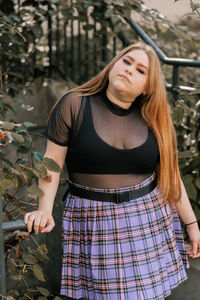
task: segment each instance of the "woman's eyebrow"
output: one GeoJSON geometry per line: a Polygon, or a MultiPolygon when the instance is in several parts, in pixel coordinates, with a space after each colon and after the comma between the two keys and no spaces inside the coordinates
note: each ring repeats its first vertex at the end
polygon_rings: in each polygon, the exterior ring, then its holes
{"type": "MultiPolygon", "coordinates": [[[[149,68],[141,63],[138,63],[139,66],[144,67],[147,71],[148,69],[149,68]]],[[[128,57],[130,59],[134,62],[135,62],[135,60],[132,56],[128,55],[125,56],[128,57]]]]}

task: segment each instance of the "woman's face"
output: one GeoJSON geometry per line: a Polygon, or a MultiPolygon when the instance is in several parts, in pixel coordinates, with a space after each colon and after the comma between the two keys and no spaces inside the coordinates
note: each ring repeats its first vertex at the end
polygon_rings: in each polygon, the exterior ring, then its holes
{"type": "Polygon", "coordinates": [[[139,49],[135,49],[128,52],[115,63],[109,74],[109,81],[108,88],[111,93],[116,96],[118,95],[123,96],[130,99],[132,103],[137,96],[145,92],[145,88],[147,83],[148,78],[149,60],[148,56],[144,51],[139,49]]]}

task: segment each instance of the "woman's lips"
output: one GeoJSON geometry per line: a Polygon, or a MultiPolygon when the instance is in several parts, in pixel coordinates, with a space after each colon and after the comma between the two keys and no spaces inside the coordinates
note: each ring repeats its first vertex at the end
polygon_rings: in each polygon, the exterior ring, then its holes
{"type": "Polygon", "coordinates": [[[119,76],[125,79],[130,83],[130,82],[129,78],[125,75],[123,74],[119,74],[119,76]]]}

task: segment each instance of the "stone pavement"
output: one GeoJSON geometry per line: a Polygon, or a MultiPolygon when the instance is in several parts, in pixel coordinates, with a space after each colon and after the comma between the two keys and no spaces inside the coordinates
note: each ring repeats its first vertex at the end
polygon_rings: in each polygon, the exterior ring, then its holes
{"type": "Polygon", "coordinates": [[[177,288],[173,290],[171,295],[166,299],[169,300],[200,300],[200,258],[196,259],[193,259],[189,258],[190,266],[190,267],[187,271],[188,279],[177,288]]]}

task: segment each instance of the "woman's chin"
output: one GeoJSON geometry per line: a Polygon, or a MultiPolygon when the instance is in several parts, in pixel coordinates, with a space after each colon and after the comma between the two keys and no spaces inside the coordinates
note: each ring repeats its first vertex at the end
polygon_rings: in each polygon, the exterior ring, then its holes
{"type": "Polygon", "coordinates": [[[125,84],[120,82],[120,83],[115,84],[114,87],[114,88],[117,92],[122,93],[127,91],[127,88],[125,84]]]}

